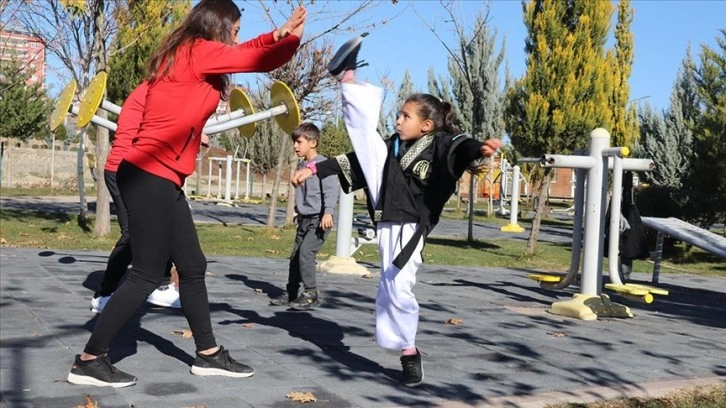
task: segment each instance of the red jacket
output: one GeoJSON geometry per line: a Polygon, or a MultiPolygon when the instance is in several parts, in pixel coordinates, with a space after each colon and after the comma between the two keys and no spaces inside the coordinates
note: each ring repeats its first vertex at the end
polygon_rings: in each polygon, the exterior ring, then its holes
{"type": "Polygon", "coordinates": [[[149,85],[145,108],[139,131],[124,159],[146,171],[174,182],[178,186],[183,185],[185,178],[194,171],[196,158],[200,145],[200,137],[205,121],[216,111],[221,93],[218,74],[245,72],[267,72],[278,68],[290,60],[300,44],[300,37],[291,35],[275,43],[272,32],[237,46],[229,46],[216,41],[197,40],[190,46],[183,46],[178,49],[168,75],[149,85]]]}
{"type": "Polygon", "coordinates": [[[126,152],[132,147],[132,140],[137,134],[142,118],[144,110],[148,88],[148,83],[144,81],[132,91],[122,105],[122,110],[118,117],[117,128],[114,138],[113,144],[107,157],[104,169],[115,173],[126,152]]]}

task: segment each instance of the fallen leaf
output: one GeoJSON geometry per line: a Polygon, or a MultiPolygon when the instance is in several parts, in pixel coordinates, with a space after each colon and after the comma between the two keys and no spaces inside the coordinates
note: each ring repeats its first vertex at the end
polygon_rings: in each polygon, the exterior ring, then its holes
{"type": "Polygon", "coordinates": [[[287,393],[286,397],[296,402],[305,403],[312,402],[316,402],[317,398],[310,392],[292,392],[288,394],[287,393]]]}
{"type": "Polygon", "coordinates": [[[263,292],[262,289],[258,288],[255,288],[254,291],[256,293],[261,293],[263,292]]]}
{"type": "Polygon", "coordinates": [[[559,338],[562,337],[566,337],[566,334],[563,332],[547,332],[548,335],[559,338]]]}
{"type": "Polygon", "coordinates": [[[6,239],[2,238],[0,238],[0,245],[7,245],[7,243],[8,243],[6,239]]]}
{"type": "Polygon", "coordinates": [[[169,334],[174,335],[181,335],[183,339],[184,338],[189,338],[193,335],[191,331],[187,329],[183,329],[181,330],[174,330],[169,334]]]}
{"type": "Polygon", "coordinates": [[[371,273],[367,273],[363,275],[360,277],[368,279],[372,278],[372,274],[371,273]]]}
{"type": "Polygon", "coordinates": [[[265,251],[266,253],[275,254],[279,252],[276,250],[270,249],[266,249],[265,251]]]}
{"type": "Polygon", "coordinates": [[[269,237],[271,238],[269,239],[274,240],[278,240],[281,238],[277,235],[273,235],[269,237]]]}
{"type": "Polygon", "coordinates": [[[30,235],[27,233],[20,233],[19,235],[25,237],[30,235]]]}
{"type": "Polygon", "coordinates": [[[463,322],[463,320],[458,318],[451,318],[446,321],[446,324],[454,325],[457,326],[462,324],[463,322]]]}
{"type": "Polygon", "coordinates": [[[253,328],[254,326],[254,324],[252,323],[245,323],[241,325],[245,328],[253,328]]]}
{"type": "Polygon", "coordinates": [[[86,394],[84,398],[84,402],[85,401],[83,405],[77,405],[76,408],[99,408],[98,404],[97,403],[90,395],[86,394]]]}

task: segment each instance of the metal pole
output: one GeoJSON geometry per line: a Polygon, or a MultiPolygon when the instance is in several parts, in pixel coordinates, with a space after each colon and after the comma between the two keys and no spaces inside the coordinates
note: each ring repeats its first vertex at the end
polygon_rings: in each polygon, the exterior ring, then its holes
{"type": "Polygon", "coordinates": [[[351,249],[352,227],[353,217],[354,197],[353,193],[347,194],[341,189],[339,197],[336,244],[336,256],[340,258],[349,258],[351,255],[351,249]]]}
{"type": "Polygon", "coordinates": [[[246,163],[246,185],[245,196],[245,200],[249,200],[249,195],[251,187],[250,184],[250,163],[249,159],[246,163]]]}
{"type": "Polygon", "coordinates": [[[211,198],[212,197],[211,188],[212,179],[213,165],[213,158],[209,157],[211,158],[208,158],[209,163],[208,182],[207,198],[211,198]]]}
{"type": "Polygon", "coordinates": [[[604,218],[602,211],[603,181],[607,174],[606,168],[608,159],[602,156],[602,150],[609,147],[609,131],[598,127],[590,133],[590,146],[589,151],[591,160],[598,160],[602,163],[589,168],[587,182],[587,195],[585,209],[585,225],[583,267],[581,293],[585,295],[598,296],[600,292],[600,283],[601,277],[598,268],[601,264],[600,253],[601,244],[603,240],[601,218],[604,218]]]}
{"type": "MultiPolygon", "coordinates": [[[[229,202],[231,199],[231,179],[233,155],[228,155],[226,156],[225,179],[225,191],[224,200],[229,202]]],[[[220,167],[220,173],[221,171],[221,165],[220,167]]],[[[221,184],[221,178],[220,181],[221,184]]]]}
{"type": "Polygon", "coordinates": [[[609,267],[609,274],[611,282],[618,285],[623,285],[619,275],[619,244],[620,232],[619,227],[621,214],[622,184],[622,167],[623,159],[617,156],[614,157],[612,196],[610,204],[609,237],[608,247],[609,267]]]}
{"type": "Polygon", "coordinates": [[[518,218],[518,206],[519,196],[520,168],[517,164],[513,167],[512,182],[511,202],[510,207],[510,225],[516,225],[518,218]]]}

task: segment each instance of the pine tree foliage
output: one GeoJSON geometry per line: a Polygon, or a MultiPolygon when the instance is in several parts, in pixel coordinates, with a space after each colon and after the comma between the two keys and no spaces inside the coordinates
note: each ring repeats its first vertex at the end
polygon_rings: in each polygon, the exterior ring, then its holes
{"type": "Polygon", "coordinates": [[[614,35],[616,41],[614,50],[607,53],[612,62],[610,73],[610,79],[612,90],[610,105],[612,109],[611,145],[632,147],[638,138],[638,131],[637,108],[630,103],[630,89],[628,81],[631,73],[634,56],[634,37],[630,29],[633,18],[633,10],[630,4],[630,0],[619,0],[617,22],[614,35]]]}
{"type": "Polygon", "coordinates": [[[611,128],[612,109],[608,102],[613,89],[608,72],[612,66],[606,57],[605,48],[613,7],[612,3],[604,1],[574,0],[570,1],[554,1],[534,0],[523,5],[524,19],[528,32],[525,42],[527,72],[515,83],[509,98],[506,119],[508,132],[515,147],[522,155],[533,157],[546,153],[571,154],[575,149],[587,147],[589,131],[598,127],[611,128]]]}
{"type": "Polygon", "coordinates": [[[109,53],[109,74],[107,92],[107,98],[111,101],[120,105],[136,86],[143,81],[146,74],[146,64],[151,54],[156,48],[163,37],[186,16],[191,7],[191,0],[156,0],[152,1],[128,0],[127,7],[119,8],[115,15],[116,23],[119,28],[109,53]]]}
{"type": "Polygon", "coordinates": [[[26,85],[31,75],[23,69],[23,65],[15,60],[2,60],[0,64],[0,118],[0,137],[17,138],[24,141],[38,135],[42,132],[47,133],[47,122],[52,106],[40,84],[26,85]]]}
{"type": "Polygon", "coordinates": [[[655,167],[653,171],[641,173],[640,177],[646,182],[656,186],[680,188],[689,167],[690,159],[682,152],[690,150],[691,143],[682,143],[680,139],[688,139],[691,133],[689,129],[683,129],[682,117],[678,111],[679,101],[671,95],[671,110],[676,108],[675,112],[656,112],[648,103],[639,113],[641,141],[636,151],[637,156],[653,160],[655,167]],[[680,133],[671,126],[680,127],[684,133],[680,133]]]}
{"type": "Polygon", "coordinates": [[[483,140],[503,137],[505,128],[503,118],[504,100],[499,78],[499,70],[504,59],[504,43],[498,52],[496,51],[497,31],[490,31],[483,14],[479,13],[471,30],[471,34],[467,34],[461,27],[458,32],[459,46],[456,53],[449,54],[448,69],[451,76],[451,83],[453,98],[457,107],[458,119],[458,125],[462,131],[469,134],[477,140],[483,140]]]}
{"type": "Polygon", "coordinates": [[[726,29],[721,29],[721,36],[716,38],[718,47],[714,49],[707,46],[702,46],[698,65],[693,71],[701,115],[695,126],[693,143],[694,153],[691,176],[687,182],[694,208],[692,212],[695,219],[703,225],[709,225],[714,222],[726,222],[726,29]]]}

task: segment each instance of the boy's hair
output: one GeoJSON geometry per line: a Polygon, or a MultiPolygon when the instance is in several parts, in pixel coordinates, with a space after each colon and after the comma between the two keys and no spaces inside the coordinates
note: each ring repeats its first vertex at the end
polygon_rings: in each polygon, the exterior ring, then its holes
{"type": "Polygon", "coordinates": [[[425,120],[429,119],[433,121],[436,130],[442,130],[447,132],[457,134],[461,132],[453,125],[454,116],[452,104],[443,101],[433,95],[421,93],[415,93],[408,97],[404,104],[410,102],[418,105],[417,113],[421,119],[425,120]]]}
{"type": "Polygon", "coordinates": [[[320,131],[318,127],[312,123],[306,122],[296,127],[292,132],[291,137],[293,142],[302,137],[309,141],[316,141],[318,145],[320,141],[320,131]]]}

